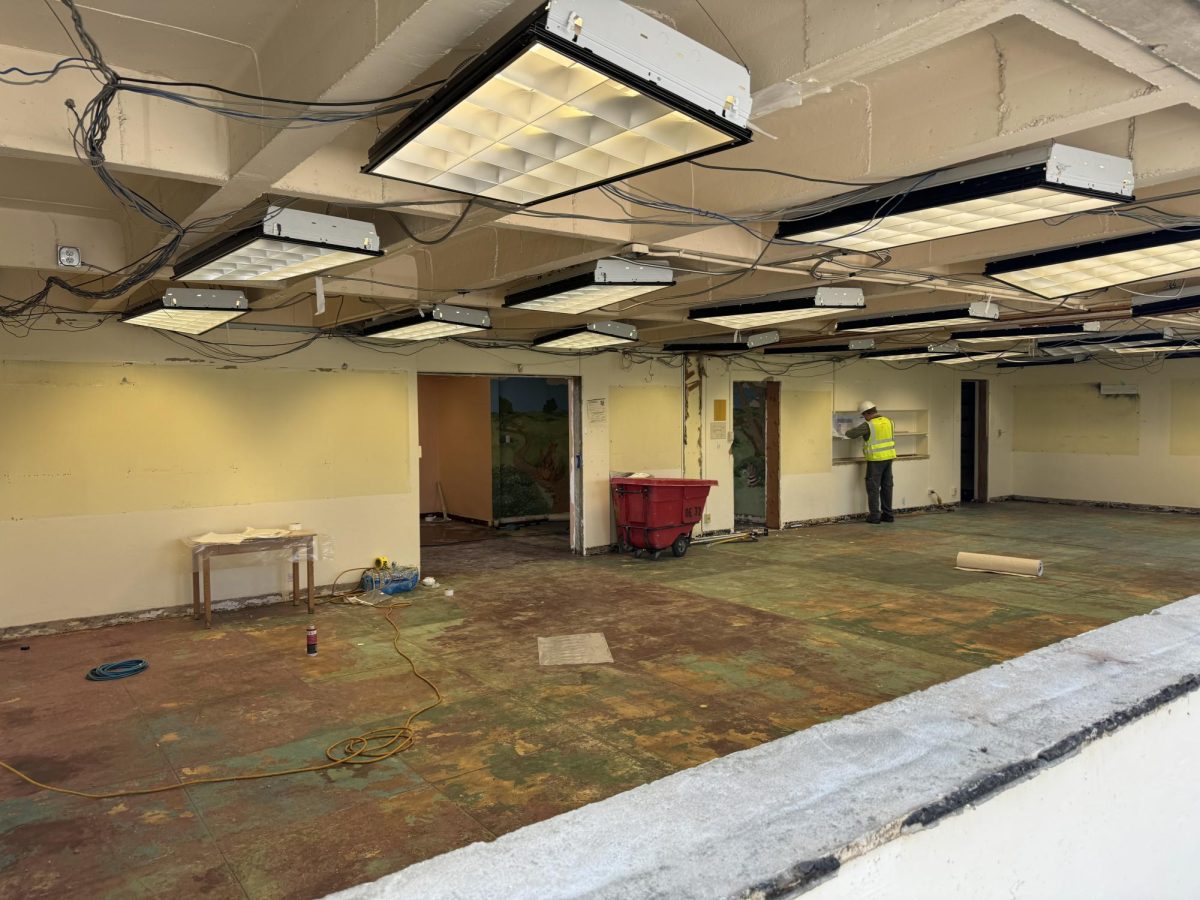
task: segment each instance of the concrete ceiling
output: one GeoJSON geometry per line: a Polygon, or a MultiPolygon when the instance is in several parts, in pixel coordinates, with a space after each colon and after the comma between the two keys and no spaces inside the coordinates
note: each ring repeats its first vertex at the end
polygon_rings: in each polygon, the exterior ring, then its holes
{"type": "MultiPolygon", "coordinates": [[[[905,0],[760,0],[751,16],[734,0],[696,0],[668,0],[642,9],[721,53],[741,56],[752,70],[755,142],[705,160],[716,165],[772,169],[824,179],[876,182],[1054,141],[1133,158],[1140,200],[1200,189],[1200,9],[1188,0],[905,0]]],[[[685,319],[690,307],[831,281],[863,287],[870,312],[924,308],[995,296],[1014,320],[1047,315],[1121,317],[1130,304],[1128,290],[1050,304],[983,280],[983,266],[990,258],[1147,228],[1127,218],[1088,217],[1057,227],[1036,223],[895,249],[887,262],[851,256],[817,263],[821,248],[762,245],[775,229],[770,221],[743,230],[694,216],[682,227],[653,224],[662,214],[590,190],[537,208],[571,216],[554,218],[476,209],[448,241],[419,246],[401,226],[427,239],[445,231],[461,204],[379,211],[380,204],[457,199],[455,195],[360,174],[367,148],[396,117],[311,128],[262,127],[149,97],[125,94],[117,102],[105,155],[123,179],[184,222],[246,210],[269,196],[291,198],[308,209],[375,221],[389,254],[369,266],[341,269],[326,287],[338,300],[319,320],[304,299],[313,279],[251,292],[257,322],[306,326],[345,323],[443,299],[496,309],[506,292],[545,272],[618,252],[676,266],[678,285],[582,318],[622,318],[654,342],[720,331],[685,319]]],[[[206,82],[253,93],[321,100],[386,96],[444,75],[490,43],[531,8],[528,0],[220,0],[190,4],[140,0],[95,0],[78,8],[109,63],[126,75],[206,82]]],[[[115,269],[152,249],[165,235],[118,203],[74,153],[64,101],[86,102],[98,85],[85,71],[67,71],[45,85],[0,89],[0,292],[12,295],[56,268],[56,245],[73,243],[96,269],[115,269]]],[[[834,195],[850,188],[759,173],[716,172],[685,164],[629,180],[626,187],[685,206],[752,216],[834,195]]],[[[54,0],[9,0],[0,42],[0,65],[42,69],[75,52],[68,37],[69,12],[54,0]]],[[[572,324],[571,317],[498,309],[494,337],[519,340],[572,324]]],[[[155,282],[101,308],[119,308],[163,290],[166,271],[155,282]]],[[[1197,214],[1200,201],[1188,196],[1156,204],[1171,213],[1197,214]]],[[[832,320],[808,320],[782,330],[795,338],[828,329],[832,320]]],[[[93,310],[93,305],[55,294],[59,306],[93,310]]]]}

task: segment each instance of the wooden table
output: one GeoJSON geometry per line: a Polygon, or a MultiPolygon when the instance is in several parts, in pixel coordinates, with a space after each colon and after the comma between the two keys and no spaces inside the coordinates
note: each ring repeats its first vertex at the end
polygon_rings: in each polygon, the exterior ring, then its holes
{"type": "Polygon", "coordinates": [[[201,618],[201,603],[203,599],[203,615],[206,629],[211,627],[212,600],[211,595],[211,557],[283,550],[292,550],[292,602],[294,607],[299,601],[299,567],[301,555],[306,558],[307,594],[308,613],[312,614],[314,610],[314,568],[316,532],[292,532],[285,536],[269,538],[248,539],[239,543],[221,544],[197,544],[192,547],[193,619],[201,618]]]}

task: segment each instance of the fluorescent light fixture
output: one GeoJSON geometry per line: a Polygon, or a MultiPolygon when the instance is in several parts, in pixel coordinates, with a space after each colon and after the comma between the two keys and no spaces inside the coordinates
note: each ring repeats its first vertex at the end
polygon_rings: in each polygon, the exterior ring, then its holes
{"type": "Polygon", "coordinates": [[[178,288],[172,288],[165,291],[162,298],[122,314],[120,321],[129,324],[139,325],[191,335],[199,335],[234,320],[245,314],[249,308],[247,299],[242,291],[226,290],[197,290],[178,288]]]}
{"type": "Polygon", "coordinates": [[[743,352],[776,343],[780,340],[779,332],[775,331],[768,331],[744,336],[739,334],[667,343],[663,346],[665,351],[688,353],[695,352],[743,352]]]}
{"type": "Polygon", "coordinates": [[[491,325],[490,315],[483,310],[439,304],[434,306],[429,316],[425,317],[415,314],[400,320],[395,320],[370,327],[363,332],[363,336],[384,340],[409,341],[420,341],[446,338],[489,329],[491,325]]]}
{"type": "Polygon", "coordinates": [[[1061,145],[1051,145],[944,170],[929,175],[909,177],[846,195],[844,204],[819,215],[779,223],[777,238],[863,251],[884,249],[1106,207],[1132,200],[1133,176],[1131,160],[1061,145]]]}
{"type": "Polygon", "coordinates": [[[1114,286],[1160,278],[1194,269],[1200,269],[1200,228],[1190,228],[1147,232],[1083,244],[1059,247],[1027,255],[1016,256],[990,262],[985,267],[985,274],[1000,281],[1048,299],[1110,288],[1114,286]]]}
{"type": "Polygon", "coordinates": [[[638,335],[637,330],[634,326],[619,322],[606,321],[589,323],[582,328],[560,332],[537,339],[532,346],[541,349],[588,350],[636,342],[638,335]]]}
{"type": "Polygon", "coordinates": [[[923,347],[902,348],[871,351],[862,353],[860,358],[888,361],[897,361],[923,359],[935,359],[939,357],[958,354],[961,350],[957,344],[952,343],[933,344],[923,347]]]}
{"type": "Polygon", "coordinates": [[[871,338],[864,338],[837,344],[813,345],[793,345],[767,348],[763,353],[777,355],[790,354],[813,355],[826,355],[871,350],[875,348],[875,340],[871,338]]]}
{"type": "Polygon", "coordinates": [[[954,332],[951,336],[952,340],[962,341],[971,343],[1010,342],[1015,340],[1065,338],[1099,332],[1100,322],[1086,322],[1071,324],[1036,325],[1007,328],[974,330],[954,332]]]}
{"type": "Polygon", "coordinates": [[[181,259],[173,268],[175,278],[188,281],[277,282],[383,256],[378,236],[372,224],[347,219],[272,206],[261,222],[205,245],[181,259]]]}
{"type": "Polygon", "coordinates": [[[1086,357],[1081,354],[1071,356],[1046,358],[1042,357],[1016,357],[998,362],[998,368],[1021,368],[1028,367],[1073,364],[1083,361],[1086,357]]]}
{"type": "Polygon", "coordinates": [[[1022,355],[1014,351],[993,351],[977,353],[962,353],[955,355],[938,357],[932,361],[945,365],[959,365],[975,363],[986,363],[1022,355]]]}
{"type": "Polygon", "coordinates": [[[607,258],[545,276],[540,282],[530,287],[506,296],[504,306],[511,308],[573,314],[585,313],[676,284],[670,267],[646,265],[617,258],[607,258]]]}
{"type": "Polygon", "coordinates": [[[1102,349],[1123,355],[1151,354],[1162,353],[1174,353],[1178,351],[1195,350],[1199,346],[1194,342],[1185,342],[1175,341],[1173,342],[1151,343],[1135,346],[1116,346],[1106,347],[1102,349]]]}
{"type": "Polygon", "coordinates": [[[688,319],[741,330],[780,324],[802,319],[832,316],[845,309],[862,309],[865,305],[863,291],[857,288],[818,287],[814,289],[775,293],[753,301],[727,303],[690,310],[688,319]]]}
{"type": "Polygon", "coordinates": [[[751,141],[749,71],[654,18],[616,0],[549,0],[498,42],[458,72],[371,148],[364,172],[521,205],[533,204],[751,141]]]}
{"type": "Polygon", "coordinates": [[[1110,333],[1070,340],[1045,342],[1038,345],[1039,351],[1049,355],[1059,356],[1120,349],[1135,348],[1168,342],[1175,336],[1169,329],[1164,331],[1110,333]]]}
{"type": "Polygon", "coordinates": [[[1133,299],[1131,306],[1131,317],[1136,318],[1200,312],[1200,286],[1180,290],[1163,292],[1147,296],[1143,299],[1133,299]]]}
{"type": "Polygon", "coordinates": [[[974,302],[968,306],[925,310],[838,321],[835,327],[835,332],[883,332],[941,328],[950,326],[975,324],[998,319],[999,311],[995,305],[985,302],[974,302]]]}
{"type": "Polygon", "coordinates": [[[1185,359],[1200,358],[1200,351],[1190,351],[1186,352],[1171,352],[1166,355],[1166,359],[1170,360],[1185,359]]]}

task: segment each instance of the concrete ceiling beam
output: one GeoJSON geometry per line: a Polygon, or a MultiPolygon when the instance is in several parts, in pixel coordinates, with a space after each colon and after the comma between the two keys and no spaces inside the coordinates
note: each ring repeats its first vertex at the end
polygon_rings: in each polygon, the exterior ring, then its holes
{"type": "MultiPolygon", "coordinates": [[[[300,81],[311,82],[318,73],[327,84],[319,91],[310,82],[308,96],[326,102],[383,95],[410,83],[492,18],[510,6],[514,0],[427,0],[419,3],[407,2],[400,8],[408,13],[383,36],[371,35],[373,45],[364,54],[361,41],[339,33],[338,4],[309,4],[313,16],[296,16],[272,39],[289,65],[278,70],[313,73],[300,81]],[[288,34],[303,32],[306,42],[324,42],[327,35],[336,38],[332,48],[322,43],[316,56],[297,52],[296,44],[288,45],[288,34]],[[337,46],[346,51],[339,58],[337,46]]],[[[226,184],[192,213],[191,220],[226,214],[241,209],[266,193],[321,148],[340,136],[350,126],[342,124],[308,128],[290,127],[271,135],[257,147],[240,144],[231,148],[234,167],[226,184]]]]}

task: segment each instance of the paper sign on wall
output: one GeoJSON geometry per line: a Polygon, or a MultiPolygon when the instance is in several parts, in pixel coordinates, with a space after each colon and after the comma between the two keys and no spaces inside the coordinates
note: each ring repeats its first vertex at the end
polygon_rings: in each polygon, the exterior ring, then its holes
{"type": "Polygon", "coordinates": [[[710,425],[710,440],[725,440],[727,436],[727,423],[723,421],[713,421],[710,425]]]}
{"type": "Polygon", "coordinates": [[[604,398],[590,399],[586,401],[588,417],[589,424],[604,424],[607,420],[607,405],[605,397],[604,398]]]}

